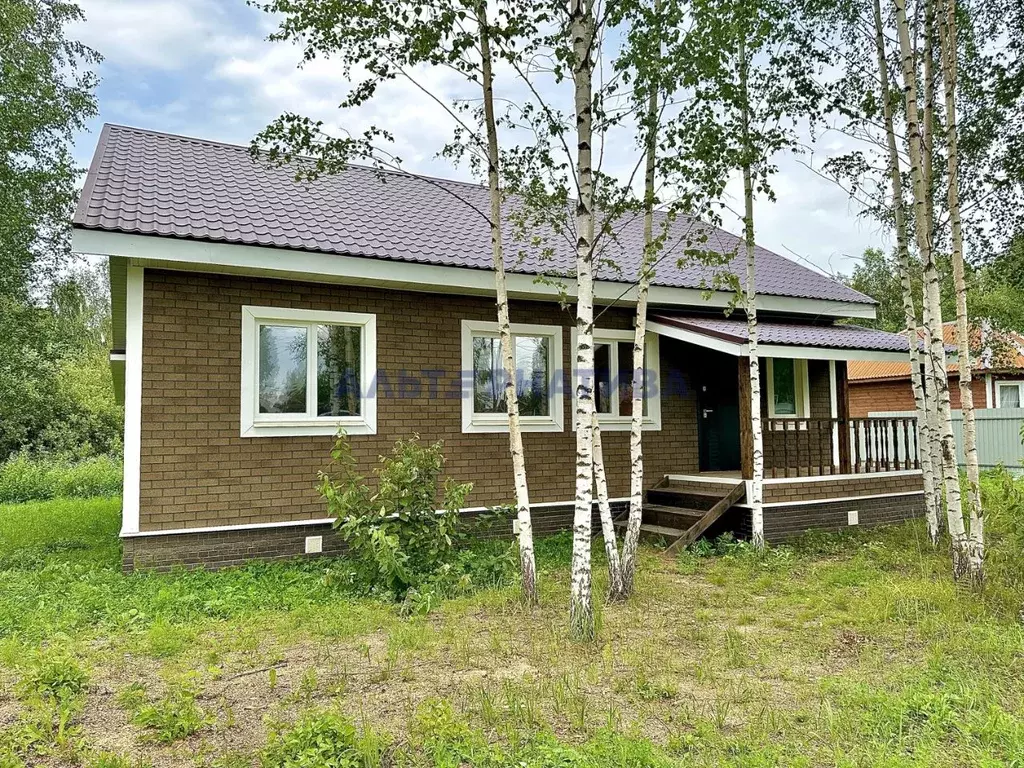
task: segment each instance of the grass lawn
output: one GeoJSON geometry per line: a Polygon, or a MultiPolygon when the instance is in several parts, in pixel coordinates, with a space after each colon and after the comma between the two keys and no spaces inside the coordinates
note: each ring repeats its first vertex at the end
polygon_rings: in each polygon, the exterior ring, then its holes
{"type": "Polygon", "coordinates": [[[117,500],[97,499],[0,506],[0,767],[80,764],[97,768],[137,766],[569,766],[772,765],[911,766],[1021,765],[1024,758],[1024,636],[1018,593],[992,585],[983,597],[960,591],[949,581],[947,559],[930,551],[921,525],[809,540],[759,556],[741,548],[676,559],[645,551],[637,596],[627,605],[602,607],[598,642],[581,646],[566,640],[569,546],[563,537],[540,542],[542,608],[531,612],[520,605],[515,584],[497,585],[442,604],[428,615],[403,618],[393,605],[349,596],[340,585],[342,564],[325,561],[257,566],[216,573],[120,574],[117,500]]]}

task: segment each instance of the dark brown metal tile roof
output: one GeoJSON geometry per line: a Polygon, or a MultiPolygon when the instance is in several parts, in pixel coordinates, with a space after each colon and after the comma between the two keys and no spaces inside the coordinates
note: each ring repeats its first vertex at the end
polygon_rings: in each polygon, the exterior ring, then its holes
{"type": "MultiPolygon", "coordinates": [[[[899,352],[909,352],[909,346],[905,335],[881,331],[850,324],[811,324],[791,322],[758,321],[758,342],[762,344],[870,351],[899,352]]],[[[702,317],[656,313],[649,318],[653,322],[660,323],[714,338],[738,344],[745,344],[748,340],[746,318],[734,318],[702,317]]]]}
{"type": "MultiPolygon", "coordinates": [[[[340,174],[310,183],[296,183],[289,169],[271,169],[253,161],[243,147],[107,124],[103,129],[74,219],[75,227],[312,251],[388,260],[487,269],[491,262],[487,221],[479,211],[487,211],[487,191],[479,185],[440,179],[429,180],[353,166],[340,174]]],[[[761,247],[757,248],[757,292],[768,295],[873,304],[872,300],[840,283],[761,247]]],[[[739,238],[706,225],[682,219],[674,222],[669,242],[673,252],[658,265],[655,285],[701,289],[711,282],[714,270],[702,265],[676,266],[688,233],[700,227],[709,233],[705,248],[720,253],[736,253],[727,271],[746,274],[739,238]]],[[[615,240],[607,239],[597,276],[602,280],[632,282],[636,277],[642,245],[642,221],[638,218],[623,226],[615,240]]],[[[551,238],[554,254],[550,258],[506,234],[507,269],[526,274],[573,273],[574,249],[569,238],[551,238]]]]}

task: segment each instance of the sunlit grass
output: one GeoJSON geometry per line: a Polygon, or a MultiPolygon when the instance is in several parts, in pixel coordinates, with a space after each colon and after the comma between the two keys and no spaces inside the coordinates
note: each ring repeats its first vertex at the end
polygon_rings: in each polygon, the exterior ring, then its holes
{"type": "MultiPolygon", "coordinates": [[[[349,595],[332,579],[329,561],[251,565],[230,571],[122,575],[117,537],[118,502],[82,500],[0,508],[0,766],[65,760],[87,765],[275,765],[327,734],[341,735],[338,749],[361,765],[458,766],[880,765],[915,766],[1005,765],[1024,754],[1024,633],[1021,586],[995,569],[982,596],[953,585],[945,552],[933,552],[919,523],[841,536],[817,536],[761,554],[730,543],[669,559],[645,549],[636,597],[624,605],[601,606],[599,636],[591,645],[567,638],[569,540],[561,536],[538,543],[542,606],[526,608],[513,581],[443,602],[430,615],[403,618],[393,604],[349,595]]],[[[602,561],[596,560],[595,593],[600,602],[606,582],[602,561]]]]}

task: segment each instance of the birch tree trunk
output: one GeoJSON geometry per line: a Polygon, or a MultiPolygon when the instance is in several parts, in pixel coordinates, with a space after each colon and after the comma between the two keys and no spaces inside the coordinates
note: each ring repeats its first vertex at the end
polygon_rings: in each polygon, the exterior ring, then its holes
{"type": "Polygon", "coordinates": [[[602,530],[608,564],[609,578],[609,587],[608,591],[610,599],[616,599],[622,592],[622,573],[615,530],[610,505],[603,455],[603,449],[598,416],[595,412],[593,418],[593,456],[594,476],[602,530]]]}
{"type": "MultiPolygon", "coordinates": [[[[633,353],[632,407],[630,433],[630,504],[628,522],[623,544],[621,589],[618,595],[612,595],[613,599],[627,599],[632,593],[633,589],[640,529],[643,514],[644,472],[642,440],[643,434],[643,407],[645,396],[645,351],[648,296],[653,267],[653,223],[657,142],[657,121],[659,101],[657,84],[651,81],[647,107],[648,126],[645,141],[644,212],[643,233],[644,243],[638,283],[633,353]]],[[[661,0],[655,0],[655,14],[661,11],[661,0]]]]}
{"type": "Polygon", "coordinates": [[[894,0],[896,8],[896,23],[902,61],[904,93],[907,118],[907,135],[910,151],[916,215],[916,237],[924,268],[924,299],[927,308],[925,328],[928,354],[931,358],[932,379],[941,429],[942,467],[946,503],[947,523],[952,541],[953,575],[959,579],[966,570],[965,552],[966,538],[962,513],[956,451],[952,428],[945,348],[942,331],[939,279],[933,252],[933,221],[929,210],[930,180],[925,173],[926,151],[929,155],[932,148],[923,146],[917,102],[917,82],[914,52],[911,44],[904,0],[894,0]]]}
{"type": "Polygon", "coordinates": [[[940,12],[939,25],[939,44],[942,76],[944,87],[946,118],[945,133],[947,153],[948,183],[948,207],[951,225],[953,270],[956,299],[959,381],[963,422],[963,435],[968,481],[968,508],[970,524],[970,538],[968,548],[968,574],[977,587],[983,579],[984,537],[974,400],[972,386],[972,363],[970,347],[961,214],[958,189],[959,171],[956,100],[957,74],[957,39],[956,0],[946,0],[944,12],[940,12]]]}
{"type": "Polygon", "coordinates": [[[897,247],[905,321],[911,368],[911,379],[918,421],[918,448],[924,486],[927,527],[933,546],[938,544],[939,499],[935,492],[936,484],[935,469],[932,464],[933,444],[932,422],[926,402],[919,346],[917,315],[914,304],[910,266],[908,236],[897,142],[895,136],[893,112],[890,100],[889,76],[881,11],[880,0],[874,0],[874,15],[876,46],[879,70],[880,88],[888,151],[888,165],[891,179],[897,247]]]}
{"type": "Polygon", "coordinates": [[[593,272],[594,246],[592,146],[592,50],[595,22],[591,0],[570,0],[569,8],[573,63],[574,96],[577,130],[576,173],[580,192],[576,212],[577,246],[576,264],[577,280],[577,337],[576,364],[578,375],[576,386],[576,483],[570,604],[570,633],[574,638],[588,640],[594,637],[595,629],[592,593],[591,539],[593,466],[594,362],[593,331],[593,272]]]}
{"type": "Polygon", "coordinates": [[[746,255],[746,275],[745,308],[747,316],[751,405],[750,409],[753,452],[753,468],[748,503],[751,509],[752,523],[752,542],[757,549],[764,549],[763,496],[763,446],[758,348],[758,336],[755,279],[755,237],[753,211],[753,188],[749,123],[749,95],[747,85],[748,66],[745,42],[741,36],[738,45],[742,137],[745,155],[742,169],[744,193],[744,235],[746,255]]]}
{"type": "Polygon", "coordinates": [[[516,384],[516,369],[510,325],[510,317],[504,263],[501,224],[502,215],[498,168],[499,160],[496,122],[494,108],[492,59],[489,30],[485,4],[481,3],[477,8],[482,64],[483,101],[487,143],[487,170],[490,204],[490,232],[495,280],[498,325],[505,377],[504,393],[508,412],[510,454],[512,458],[518,527],[518,537],[523,597],[529,605],[536,605],[538,601],[530,503],[516,384]]]}
{"type": "MultiPolygon", "coordinates": [[[[927,215],[929,241],[934,247],[934,177],[933,168],[935,81],[933,39],[934,17],[932,0],[925,0],[924,14],[925,30],[923,46],[924,101],[921,131],[923,156],[922,161],[926,198],[924,209],[927,215]]],[[[942,528],[944,460],[942,451],[943,423],[936,384],[933,377],[937,375],[936,366],[930,352],[926,351],[922,356],[926,361],[924,372],[924,385],[931,422],[931,461],[935,478],[934,493],[938,527],[942,528]],[[928,398],[929,391],[933,395],[928,398]]],[[[928,350],[928,328],[932,327],[928,318],[932,317],[929,302],[922,297],[922,318],[926,333],[924,342],[928,350]]],[[[937,321],[937,328],[941,331],[943,323],[940,315],[937,321]]],[[[948,384],[948,376],[944,381],[948,384]]]]}

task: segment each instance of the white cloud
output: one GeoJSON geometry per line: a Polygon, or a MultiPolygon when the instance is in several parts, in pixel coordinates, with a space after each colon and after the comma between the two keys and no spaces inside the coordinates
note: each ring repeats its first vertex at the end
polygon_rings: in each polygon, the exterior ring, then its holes
{"type": "Polygon", "coordinates": [[[110,64],[123,67],[145,67],[173,71],[206,52],[210,39],[225,20],[223,10],[214,3],[197,0],[130,0],[81,0],[80,5],[87,20],[71,31],[83,42],[101,52],[110,64]]]}

